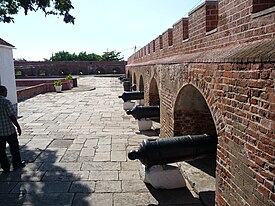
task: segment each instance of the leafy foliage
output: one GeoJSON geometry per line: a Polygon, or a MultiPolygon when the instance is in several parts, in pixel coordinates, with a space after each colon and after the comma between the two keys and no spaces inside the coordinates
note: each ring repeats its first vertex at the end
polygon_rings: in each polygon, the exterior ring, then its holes
{"type": "Polygon", "coordinates": [[[94,53],[90,54],[88,54],[85,52],[80,52],[78,55],[74,53],[72,54],[68,52],[63,51],[59,51],[59,52],[53,54],[51,58],[50,57],[50,61],[120,61],[124,59],[121,57],[120,56],[120,52],[113,51],[109,52],[104,52],[104,54],[103,55],[99,55],[94,53]]]}
{"type": "Polygon", "coordinates": [[[66,23],[70,23],[74,24],[74,22],[75,18],[69,13],[71,9],[75,9],[72,5],[70,0],[0,0],[0,22],[8,23],[13,22],[14,22],[14,18],[12,16],[18,13],[20,9],[24,9],[25,16],[26,15],[27,15],[29,11],[36,11],[40,9],[44,12],[45,16],[48,15],[52,15],[63,16],[63,21],[66,23]]]}
{"type": "Polygon", "coordinates": [[[62,81],[60,80],[54,80],[54,85],[57,86],[61,86],[62,85],[62,81]]]}
{"type": "Polygon", "coordinates": [[[103,52],[105,53],[101,56],[103,61],[114,61],[112,60],[120,61],[124,59],[121,57],[120,56],[121,53],[120,52],[112,51],[110,52],[103,52]]]}
{"type": "Polygon", "coordinates": [[[28,61],[24,58],[18,58],[14,60],[17,61],[25,62],[28,61]]]}

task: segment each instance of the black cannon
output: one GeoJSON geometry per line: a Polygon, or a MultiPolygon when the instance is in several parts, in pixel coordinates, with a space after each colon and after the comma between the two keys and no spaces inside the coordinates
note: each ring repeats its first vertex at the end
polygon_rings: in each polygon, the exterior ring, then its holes
{"type": "Polygon", "coordinates": [[[133,91],[129,92],[125,92],[121,95],[117,97],[124,99],[122,100],[125,102],[131,100],[137,100],[144,99],[144,92],[138,91],[133,91]]]}
{"type": "Polygon", "coordinates": [[[132,160],[138,159],[148,168],[155,165],[160,165],[182,161],[199,159],[210,156],[216,153],[217,145],[217,137],[206,134],[200,135],[191,135],[181,136],[169,138],[145,139],[140,145],[138,150],[131,150],[128,154],[128,158],[132,160]]]}
{"type": "Polygon", "coordinates": [[[150,106],[146,106],[136,105],[132,110],[128,110],[127,113],[128,115],[132,115],[134,118],[139,120],[145,118],[150,118],[152,120],[159,120],[160,116],[160,109],[159,105],[150,106]]]}
{"type": "Polygon", "coordinates": [[[126,75],[124,74],[122,76],[121,74],[118,78],[121,82],[123,78],[126,78],[126,75]]]}

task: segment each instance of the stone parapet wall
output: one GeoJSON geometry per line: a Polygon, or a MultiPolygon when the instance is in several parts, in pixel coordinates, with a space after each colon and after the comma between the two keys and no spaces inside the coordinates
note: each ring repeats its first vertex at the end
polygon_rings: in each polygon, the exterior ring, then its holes
{"type": "Polygon", "coordinates": [[[128,60],[128,64],[134,64],[163,58],[173,56],[177,54],[181,55],[199,52],[206,52],[210,49],[217,49],[229,46],[252,42],[275,37],[275,14],[274,1],[270,0],[264,0],[266,7],[262,7],[258,12],[253,12],[253,9],[257,7],[256,1],[249,0],[239,1],[235,0],[233,1],[221,0],[219,1],[207,1],[190,12],[188,17],[183,18],[177,22],[163,34],[158,36],[155,40],[155,53],[153,50],[149,53],[145,51],[149,44],[151,48],[152,41],[131,56],[128,60]],[[173,37],[171,46],[171,41],[168,37],[168,31],[170,31],[170,36],[173,37]]]}
{"type": "Polygon", "coordinates": [[[14,61],[14,66],[17,74],[22,74],[19,76],[43,76],[66,75],[70,74],[74,75],[105,74],[121,74],[125,72],[125,68],[126,62],[124,61],[66,61],[46,62],[48,61],[42,62],[39,61],[35,62],[14,61]]]}

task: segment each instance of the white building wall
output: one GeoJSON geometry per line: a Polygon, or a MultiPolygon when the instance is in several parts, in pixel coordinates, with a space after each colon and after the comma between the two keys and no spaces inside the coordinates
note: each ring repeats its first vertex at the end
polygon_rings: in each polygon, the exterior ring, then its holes
{"type": "Polygon", "coordinates": [[[7,99],[9,99],[15,107],[16,109],[17,107],[17,99],[16,86],[15,75],[14,66],[13,55],[13,51],[12,47],[9,47],[4,45],[0,45],[0,84],[6,86],[8,91],[7,99]]]}

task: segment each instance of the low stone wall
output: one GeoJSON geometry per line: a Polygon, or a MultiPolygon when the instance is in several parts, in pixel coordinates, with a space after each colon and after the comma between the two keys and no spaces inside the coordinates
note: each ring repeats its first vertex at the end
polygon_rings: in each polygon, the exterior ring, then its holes
{"type": "MultiPolygon", "coordinates": [[[[35,96],[39,94],[43,94],[47,92],[54,92],[55,90],[54,83],[53,85],[53,80],[36,80],[24,81],[16,80],[16,86],[28,86],[28,87],[21,89],[17,91],[17,98],[18,102],[20,102],[35,96]]],[[[76,78],[74,83],[73,85],[73,80],[62,80],[62,90],[69,90],[76,85],[77,85],[77,81],[76,78]]]]}
{"type": "Polygon", "coordinates": [[[22,102],[23,101],[39,94],[42,94],[50,91],[50,84],[47,84],[43,83],[38,85],[32,86],[22,89],[18,90],[17,93],[17,98],[18,102],[22,102]]]}

